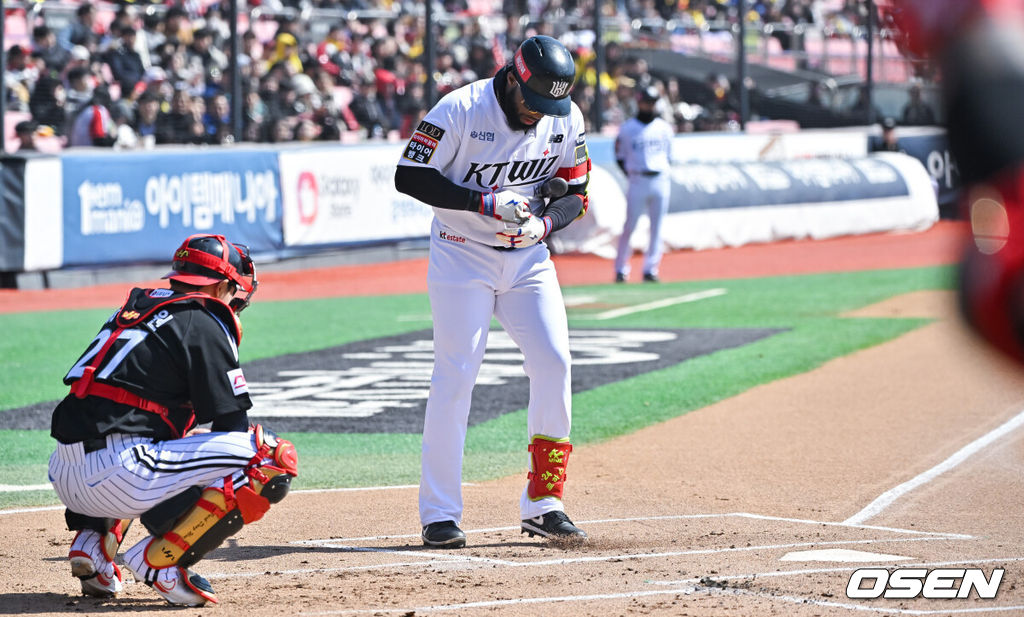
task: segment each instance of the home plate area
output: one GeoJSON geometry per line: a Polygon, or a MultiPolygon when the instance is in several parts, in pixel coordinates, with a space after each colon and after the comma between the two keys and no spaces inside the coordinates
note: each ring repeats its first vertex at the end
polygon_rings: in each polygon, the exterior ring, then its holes
{"type": "Polygon", "coordinates": [[[966,535],[776,517],[742,513],[676,515],[575,521],[592,536],[586,545],[565,550],[520,534],[518,527],[467,528],[468,547],[459,551],[425,550],[417,534],[302,540],[268,560],[251,560],[252,573],[214,573],[216,559],[210,560],[206,574],[213,582],[273,574],[280,582],[314,580],[346,599],[326,611],[312,603],[298,614],[412,614],[481,612],[517,606],[531,614],[619,614],[627,607],[641,604],[657,614],[705,614],[705,610],[757,606],[756,614],[822,615],[862,613],[928,615],[1020,613],[1024,605],[1014,582],[1020,579],[1024,556],[966,535]],[[989,580],[994,569],[1005,569],[1001,590],[995,599],[979,598],[977,588],[961,599],[847,598],[847,586],[854,571],[864,567],[885,573],[911,568],[923,576],[936,568],[979,568],[989,580]]]}

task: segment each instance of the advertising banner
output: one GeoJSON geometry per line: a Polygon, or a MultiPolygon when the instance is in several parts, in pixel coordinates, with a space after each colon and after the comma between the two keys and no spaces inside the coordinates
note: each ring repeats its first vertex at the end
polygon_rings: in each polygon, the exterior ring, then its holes
{"type": "Polygon", "coordinates": [[[185,237],[194,233],[222,233],[233,242],[248,245],[254,253],[277,251],[282,243],[277,153],[272,151],[211,150],[150,153],[68,154],[63,157],[64,265],[80,265],[118,262],[165,261],[185,237]]]}
{"type": "Polygon", "coordinates": [[[928,172],[938,189],[938,203],[943,218],[958,218],[957,203],[960,194],[961,182],[957,166],[951,155],[947,138],[944,132],[930,135],[907,135],[898,138],[898,147],[907,154],[919,160],[928,172]]]}
{"type": "Polygon", "coordinates": [[[908,195],[908,188],[903,178],[893,165],[878,158],[847,159],[804,159],[776,162],[771,161],[706,164],[691,163],[673,168],[669,211],[673,212],[801,203],[830,203],[901,196],[908,195]]]}
{"type": "Polygon", "coordinates": [[[394,187],[394,173],[401,150],[401,146],[388,145],[368,147],[308,149],[280,152],[280,163],[282,192],[284,243],[289,247],[308,245],[337,245],[428,237],[433,213],[430,207],[406,195],[397,192],[394,187]]]}

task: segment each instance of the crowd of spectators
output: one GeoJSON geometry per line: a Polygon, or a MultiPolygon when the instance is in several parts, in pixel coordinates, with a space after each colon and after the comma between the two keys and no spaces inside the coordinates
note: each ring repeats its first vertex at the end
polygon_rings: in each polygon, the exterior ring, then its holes
{"type": "MultiPolygon", "coordinates": [[[[47,25],[46,12],[32,12],[31,44],[10,46],[4,71],[8,110],[31,113],[31,120],[20,125],[20,130],[55,136],[66,146],[149,147],[156,144],[225,144],[235,140],[232,116],[229,26],[219,5],[194,2],[173,5],[130,3],[112,6],[113,15],[101,20],[97,5],[82,1],[70,23],[56,31],[47,25]]],[[[241,140],[251,142],[350,141],[407,137],[433,101],[427,100],[422,11],[415,11],[412,0],[303,0],[302,4],[283,0],[273,18],[260,18],[241,30],[238,69],[241,86],[241,140]],[[287,9],[312,7],[364,11],[387,8],[386,17],[351,14],[328,25],[316,24],[287,9]]],[[[635,113],[635,92],[651,84],[660,88],[667,102],[661,110],[679,131],[736,129],[737,111],[728,79],[710,74],[701,100],[684,100],[675,80],[653,80],[644,61],[627,58],[615,42],[607,47],[605,71],[598,77],[587,15],[598,1],[608,15],[667,15],[703,21],[737,17],[733,0],[504,0],[504,18],[471,16],[467,0],[446,0],[440,4],[446,14],[464,16],[443,21],[433,70],[438,97],[473,80],[491,76],[511,55],[522,39],[533,34],[548,34],[566,41],[578,61],[578,80],[573,95],[590,125],[597,87],[603,94],[602,123],[614,126],[635,113]]],[[[788,21],[815,20],[818,0],[750,0],[750,10],[766,19],[788,21]]]]}

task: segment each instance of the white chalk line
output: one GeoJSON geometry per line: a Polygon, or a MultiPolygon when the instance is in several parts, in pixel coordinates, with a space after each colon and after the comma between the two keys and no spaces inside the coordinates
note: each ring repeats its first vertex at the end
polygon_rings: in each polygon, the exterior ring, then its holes
{"type": "Polygon", "coordinates": [[[605,311],[592,316],[576,316],[575,319],[583,319],[606,320],[633,314],[701,300],[726,294],[727,290],[723,288],[716,288],[650,302],[642,304],[605,311]]]}
{"type": "MultiPolygon", "coordinates": [[[[393,568],[422,567],[457,569],[491,566],[514,567],[531,567],[600,562],[629,559],[645,559],[789,549],[819,546],[833,546],[934,541],[971,540],[969,535],[837,523],[745,513],[722,513],[718,514],[697,514],[598,519],[578,522],[583,526],[620,523],[701,519],[744,518],[819,526],[826,525],[910,535],[904,538],[873,538],[857,540],[840,540],[677,551],[642,553],[618,553],[605,555],[528,561],[514,561],[470,555],[464,552],[412,551],[401,547],[392,548],[351,546],[350,543],[418,539],[420,534],[403,534],[303,540],[289,542],[294,545],[336,549],[340,552],[359,552],[390,553],[402,556],[406,560],[386,563],[328,568],[313,568],[274,570],[276,575],[306,575],[393,568]],[[409,561],[408,557],[424,557],[425,561],[409,561]]],[[[206,573],[207,578],[245,578],[265,575],[267,571],[265,567],[258,572],[246,573],[206,573]]],[[[517,526],[465,529],[466,535],[520,531],[517,526]]]]}
{"type": "MultiPolygon", "coordinates": [[[[270,570],[275,575],[296,575],[323,574],[376,569],[426,567],[440,571],[451,569],[463,570],[478,567],[491,567],[528,568],[558,566],[587,563],[679,557],[762,551],[773,551],[820,546],[841,546],[886,543],[902,543],[947,540],[954,538],[933,537],[919,538],[913,538],[825,541],[768,545],[644,553],[619,553],[606,555],[529,561],[515,561],[467,555],[443,554],[432,552],[395,549],[355,547],[331,544],[315,545],[319,548],[329,548],[344,552],[363,552],[390,553],[403,556],[423,556],[425,561],[404,561],[379,564],[325,568],[313,568],[278,570],[270,570]]],[[[269,570],[263,566],[258,572],[226,573],[203,573],[207,578],[216,579],[248,578],[265,575],[269,570]]]]}
{"type": "MultiPolygon", "coordinates": [[[[854,524],[764,515],[742,512],[718,513],[671,515],[655,515],[651,516],[595,519],[577,521],[581,525],[589,525],[614,523],[727,518],[749,518],[768,521],[818,526],[835,526],[921,536],[932,536],[942,539],[972,539],[971,535],[942,532],[933,532],[881,526],[854,524]]],[[[417,534],[400,534],[339,538],[316,539],[296,541],[295,544],[319,545],[325,543],[345,543],[381,540],[400,540],[421,537],[417,534]]],[[[493,533],[520,530],[518,526],[495,527],[463,530],[466,534],[493,533]]]]}
{"type": "Polygon", "coordinates": [[[878,515],[901,497],[927,483],[944,473],[951,470],[988,445],[1024,424],[1024,410],[997,428],[968,444],[939,464],[911,479],[885,492],[869,504],[864,509],[845,520],[843,524],[860,524],[878,515]]]}
{"type": "Polygon", "coordinates": [[[0,493],[7,492],[22,492],[29,491],[52,490],[52,486],[49,482],[44,484],[21,485],[0,484],[0,493]]]}

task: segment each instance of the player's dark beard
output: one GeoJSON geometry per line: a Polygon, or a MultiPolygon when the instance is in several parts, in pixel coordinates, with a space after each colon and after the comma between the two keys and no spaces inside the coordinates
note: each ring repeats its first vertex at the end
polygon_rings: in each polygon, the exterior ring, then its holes
{"type": "Polygon", "coordinates": [[[511,129],[526,131],[532,127],[522,123],[518,115],[514,101],[513,89],[515,86],[508,85],[507,76],[510,64],[498,72],[495,76],[495,93],[500,106],[511,129]],[[505,87],[497,87],[502,83],[505,87]]]}
{"type": "Polygon", "coordinates": [[[636,118],[641,122],[645,124],[649,123],[653,120],[655,116],[653,112],[638,111],[636,118]]]}

